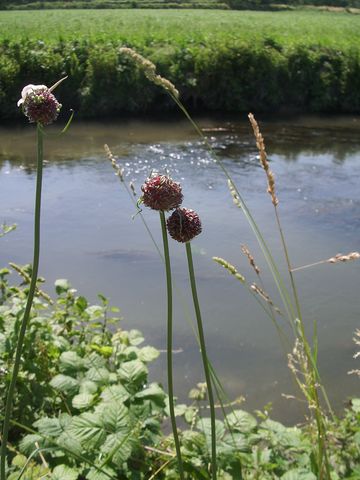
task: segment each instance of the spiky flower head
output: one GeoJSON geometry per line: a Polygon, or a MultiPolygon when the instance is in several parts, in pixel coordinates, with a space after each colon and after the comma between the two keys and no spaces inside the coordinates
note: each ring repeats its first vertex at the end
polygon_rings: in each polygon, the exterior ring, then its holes
{"type": "Polygon", "coordinates": [[[22,107],[24,113],[28,118],[31,123],[39,123],[44,126],[50,124],[57,119],[59,113],[62,105],[57,100],[48,87],[44,85],[34,85],[30,84],[23,88],[21,96],[22,98],[18,101],[17,105],[22,107]]]}
{"type": "Polygon", "coordinates": [[[144,204],[154,210],[163,211],[168,211],[178,207],[182,203],[183,197],[181,185],[179,183],[175,182],[168,176],[158,174],[147,179],[140,189],[143,191],[142,200],[144,204]]]}
{"type": "Polygon", "coordinates": [[[179,242],[184,243],[191,241],[194,237],[200,234],[202,230],[202,227],[200,219],[197,213],[193,210],[185,208],[177,208],[167,220],[167,228],[170,235],[173,239],[179,242]]]}

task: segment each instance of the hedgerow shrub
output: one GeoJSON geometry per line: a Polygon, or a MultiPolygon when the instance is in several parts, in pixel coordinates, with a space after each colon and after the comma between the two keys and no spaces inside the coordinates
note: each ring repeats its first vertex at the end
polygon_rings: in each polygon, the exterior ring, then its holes
{"type": "MultiPolygon", "coordinates": [[[[178,88],[185,104],[193,110],[244,111],[275,111],[284,107],[297,110],[319,112],[360,112],[359,85],[360,55],[356,49],[340,50],[334,48],[294,46],[285,48],[272,39],[265,38],[262,42],[249,43],[234,41],[162,45],[149,42],[145,45],[130,45],[154,61],[158,68],[159,73],[170,79],[178,88]]],[[[54,78],[69,77],[62,91],[61,101],[65,106],[63,115],[70,106],[82,117],[101,117],[151,111],[167,111],[175,108],[166,95],[155,86],[149,83],[131,62],[118,54],[118,42],[96,43],[90,40],[59,42],[54,45],[47,45],[42,42],[27,40],[12,42],[3,40],[0,46],[0,102],[2,119],[15,118],[20,114],[16,106],[19,90],[28,83],[44,83],[50,85],[54,78]]]]}

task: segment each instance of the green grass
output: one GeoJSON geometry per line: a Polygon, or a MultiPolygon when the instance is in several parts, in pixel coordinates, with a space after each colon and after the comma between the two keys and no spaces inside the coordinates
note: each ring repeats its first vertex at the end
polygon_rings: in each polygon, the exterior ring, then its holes
{"type": "Polygon", "coordinates": [[[181,46],[205,43],[243,41],[248,44],[266,39],[274,41],[281,46],[306,45],[319,45],[327,47],[346,48],[351,47],[358,48],[360,37],[360,16],[342,13],[308,11],[290,12],[218,11],[192,10],[61,10],[43,11],[0,11],[0,40],[5,39],[16,41],[23,39],[37,39],[56,44],[60,39],[67,40],[86,39],[99,42],[113,41],[138,45],[167,44],[172,43],[181,46]]]}

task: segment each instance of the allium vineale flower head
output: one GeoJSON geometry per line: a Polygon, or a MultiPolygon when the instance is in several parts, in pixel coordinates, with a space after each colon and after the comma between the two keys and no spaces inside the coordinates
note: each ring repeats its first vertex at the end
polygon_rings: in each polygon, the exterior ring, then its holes
{"type": "Polygon", "coordinates": [[[143,191],[142,200],[144,204],[154,210],[163,211],[168,211],[176,208],[181,204],[183,197],[181,186],[179,183],[175,182],[168,176],[158,174],[147,179],[140,189],[143,191]]]}
{"type": "Polygon", "coordinates": [[[184,243],[191,241],[194,237],[200,234],[202,230],[202,227],[200,219],[197,213],[193,210],[185,208],[177,208],[167,220],[167,228],[170,236],[175,240],[179,242],[184,243]]]}
{"type": "Polygon", "coordinates": [[[57,100],[48,87],[44,85],[34,85],[30,84],[23,88],[21,95],[21,99],[18,101],[17,105],[22,107],[24,113],[28,118],[31,123],[39,123],[44,126],[50,124],[56,120],[62,105],[57,100]]]}

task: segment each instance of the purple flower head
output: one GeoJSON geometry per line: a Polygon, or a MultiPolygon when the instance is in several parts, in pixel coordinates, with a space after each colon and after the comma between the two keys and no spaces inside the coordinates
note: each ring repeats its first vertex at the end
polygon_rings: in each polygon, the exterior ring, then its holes
{"type": "Polygon", "coordinates": [[[144,204],[154,210],[164,211],[168,211],[178,207],[182,203],[183,198],[181,186],[179,183],[175,182],[169,177],[165,175],[155,175],[155,176],[148,178],[142,186],[141,189],[143,193],[142,200],[144,204]]]}
{"type": "Polygon", "coordinates": [[[200,234],[202,230],[202,227],[200,219],[197,213],[191,209],[183,208],[177,208],[167,220],[167,228],[170,235],[173,239],[178,241],[184,243],[191,241],[194,237],[200,234]]]}
{"type": "Polygon", "coordinates": [[[35,85],[29,84],[22,91],[22,98],[19,100],[17,105],[22,107],[24,113],[28,118],[31,123],[39,123],[44,126],[50,124],[56,120],[62,105],[58,102],[53,94],[52,94],[50,89],[44,85],[35,85]]]}

